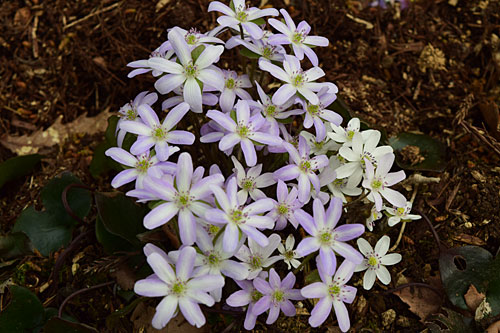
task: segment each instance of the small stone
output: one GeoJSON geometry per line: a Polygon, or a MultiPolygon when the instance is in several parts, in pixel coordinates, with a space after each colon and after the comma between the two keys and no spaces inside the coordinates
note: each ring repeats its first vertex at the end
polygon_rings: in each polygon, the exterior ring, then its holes
{"type": "Polygon", "coordinates": [[[391,309],[389,309],[381,314],[382,318],[382,324],[384,327],[388,327],[389,326],[394,322],[396,318],[396,314],[395,310],[391,309]]]}

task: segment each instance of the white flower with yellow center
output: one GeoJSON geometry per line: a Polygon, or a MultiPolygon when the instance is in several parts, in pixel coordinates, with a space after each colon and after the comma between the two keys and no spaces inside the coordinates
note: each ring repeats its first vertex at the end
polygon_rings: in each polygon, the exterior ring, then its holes
{"type": "Polygon", "coordinates": [[[412,204],[411,202],[407,202],[405,206],[400,207],[388,208],[390,207],[385,207],[385,211],[391,215],[388,220],[388,225],[391,227],[397,224],[401,221],[417,220],[422,218],[420,217],[422,216],[414,214],[410,214],[412,208],[412,204]]]}
{"type": "Polygon", "coordinates": [[[363,286],[366,291],[372,288],[377,277],[385,286],[389,284],[391,280],[391,275],[385,266],[397,264],[401,261],[402,257],[400,254],[396,253],[386,254],[389,248],[390,240],[389,236],[384,236],[379,239],[375,246],[375,251],[372,247],[365,239],[361,238],[357,239],[358,248],[365,257],[361,264],[355,267],[355,272],[366,271],[363,278],[363,286]]]}

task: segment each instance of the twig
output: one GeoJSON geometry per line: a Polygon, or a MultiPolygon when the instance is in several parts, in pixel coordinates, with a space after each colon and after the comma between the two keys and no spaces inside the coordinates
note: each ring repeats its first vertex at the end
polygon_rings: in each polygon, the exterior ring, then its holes
{"type": "Polygon", "coordinates": [[[368,196],[370,192],[367,191],[366,193],[352,201],[347,203],[344,206],[343,204],[343,208],[346,208],[357,202],[358,202],[362,200],[368,196]]]}
{"type": "Polygon", "coordinates": [[[314,253],[312,253],[308,255],[302,262],[293,272],[293,274],[297,274],[305,265],[306,264],[315,256],[314,253]]]}
{"type": "Polygon", "coordinates": [[[115,281],[110,281],[108,282],[99,284],[92,287],[82,289],[75,292],[68,296],[63,302],[59,308],[58,313],[58,317],[61,318],[62,316],[64,306],[68,303],[69,300],[74,297],[85,292],[91,291],[96,289],[110,285],[115,283],[115,281]]]}
{"type": "Polygon", "coordinates": [[[63,27],[63,30],[65,30],[80,23],[89,19],[95,16],[108,11],[117,7],[121,4],[121,1],[101,9],[82,18],[72,22],[68,24],[63,27]]]}
{"type": "Polygon", "coordinates": [[[85,185],[76,183],[72,183],[64,188],[61,197],[63,205],[67,213],[74,219],[79,222],[83,224],[85,224],[85,222],[78,216],[74,213],[68,202],[67,197],[68,191],[73,188],[79,188],[86,189],[90,191],[92,191],[93,190],[89,187],[85,185]]]}
{"type": "Polygon", "coordinates": [[[421,215],[427,223],[433,235],[437,245],[438,245],[440,253],[442,251],[444,247],[441,243],[440,239],[434,227],[429,219],[424,213],[419,210],[416,209],[415,211],[421,215]]]}

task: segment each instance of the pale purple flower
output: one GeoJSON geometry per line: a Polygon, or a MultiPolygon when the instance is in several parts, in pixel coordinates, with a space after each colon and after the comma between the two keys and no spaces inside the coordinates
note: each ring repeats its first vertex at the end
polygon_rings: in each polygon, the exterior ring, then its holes
{"type": "Polygon", "coordinates": [[[208,209],[205,213],[204,218],[209,222],[216,225],[224,226],[224,231],[221,237],[223,237],[223,249],[227,252],[231,252],[236,250],[240,237],[240,232],[242,232],[262,246],[267,246],[269,242],[268,238],[260,231],[256,229],[272,229],[274,225],[273,220],[268,217],[259,215],[272,209],[273,203],[271,199],[260,199],[251,204],[246,206],[242,206],[243,203],[237,201],[237,187],[236,180],[233,176],[229,181],[226,187],[226,193],[218,186],[209,186],[214,194],[220,208],[208,209]]]}
{"type": "Polygon", "coordinates": [[[273,174],[269,172],[261,175],[262,169],[262,164],[259,164],[245,171],[242,165],[236,158],[237,157],[232,156],[231,158],[235,167],[236,168],[232,170],[235,172],[238,186],[242,189],[238,191],[238,201],[242,203],[246,203],[249,194],[253,200],[257,200],[262,199],[267,197],[260,189],[261,188],[269,187],[271,185],[275,184],[276,182],[273,178],[273,174]]]}
{"type": "Polygon", "coordinates": [[[408,221],[421,219],[421,215],[411,214],[410,213],[412,209],[412,203],[413,202],[409,201],[404,206],[391,208],[389,207],[384,207],[385,211],[389,214],[391,215],[388,220],[388,225],[391,227],[397,224],[401,221],[408,221]]]}
{"type": "Polygon", "coordinates": [[[178,222],[180,237],[183,244],[188,245],[193,244],[196,238],[196,224],[195,215],[201,217],[210,206],[203,201],[212,194],[210,188],[213,186],[220,186],[224,180],[222,175],[218,174],[210,176],[200,179],[196,179],[196,183],[193,183],[193,168],[191,156],[187,153],[182,153],[179,157],[175,176],[175,180],[172,184],[162,179],[152,177],[145,180],[144,184],[147,189],[165,202],[156,207],[144,217],[144,226],[149,229],[153,229],[166,223],[171,220],[174,216],[178,215],[178,222]]]}
{"type": "Polygon", "coordinates": [[[296,229],[298,227],[298,223],[294,215],[294,211],[302,207],[302,205],[298,199],[297,201],[298,192],[297,188],[291,188],[290,193],[286,184],[282,180],[278,180],[277,191],[276,197],[277,201],[273,199],[274,204],[274,208],[266,215],[276,221],[275,230],[281,230],[285,228],[288,220],[296,229]]]}
{"type": "Polygon", "coordinates": [[[371,130],[366,136],[358,132],[354,133],[352,141],[352,147],[343,146],[339,150],[339,155],[343,157],[347,162],[335,170],[338,178],[353,177],[352,183],[357,186],[361,180],[365,169],[365,160],[369,160],[373,166],[377,167],[380,157],[388,153],[394,152],[391,146],[383,146],[377,147],[380,140],[381,134],[378,130],[371,130]]]}
{"type": "Polygon", "coordinates": [[[137,156],[131,154],[122,148],[113,147],[106,150],[105,155],[110,157],[117,162],[130,168],[124,170],[117,174],[112,181],[111,184],[115,189],[123,185],[131,182],[135,180],[135,184],[136,188],[143,188],[143,183],[146,176],[149,175],[156,177],[160,177],[163,175],[162,166],[162,162],[160,162],[156,156],[151,156],[149,151],[146,152],[137,156]]]}
{"type": "MultiPolygon", "coordinates": [[[[333,140],[339,143],[341,143],[346,147],[351,147],[353,138],[355,133],[360,132],[360,120],[357,118],[352,118],[347,124],[346,128],[336,124],[331,124],[331,129],[332,127],[333,132],[328,133],[328,136],[333,140]]],[[[366,133],[366,131],[360,133],[366,133]]],[[[363,138],[366,139],[366,136],[363,138]]]]}
{"type": "MultiPolygon", "coordinates": [[[[233,36],[227,41],[225,45],[227,49],[231,49],[238,45],[242,45],[250,51],[270,61],[276,61],[281,62],[284,60],[285,50],[282,46],[278,45],[271,45],[264,39],[255,39],[249,36],[249,40],[244,40],[239,36],[233,36]]],[[[265,31],[264,36],[269,32],[265,31]]]]}
{"type": "Polygon", "coordinates": [[[259,110],[265,118],[269,126],[269,132],[275,135],[279,135],[279,130],[278,119],[281,120],[286,119],[293,115],[297,115],[303,113],[303,110],[297,109],[286,111],[295,103],[295,98],[291,98],[282,105],[275,105],[272,101],[270,97],[265,93],[256,80],[255,82],[260,99],[260,101],[255,102],[253,101],[249,102],[253,108],[255,108],[259,110]]]}
{"type": "Polygon", "coordinates": [[[284,69],[277,66],[266,60],[260,59],[259,64],[260,69],[268,72],[272,75],[285,83],[279,88],[273,96],[272,102],[277,105],[282,105],[297,93],[301,94],[306,100],[314,104],[316,104],[320,101],[314,91],[320,91],[323,86],[321,83],[312,82],[325,75],[324,71],[319,67],[314,67],[306,71],[302,70],[299,59],[295,56],[285,55],[285,59],[283,63],[284,69]]]}
{"type": "MultiPolygon", "coordinates": [[[[184,86],[179,86],[173,90],[175,96],[170,97],[162,102],[162,110],[165,111],[180,104],[184,102],[183,91],[184,86]]],[[[218,102],[219,98],[215,94],[211,93],[205,91],[206,85],[204,85],[204,90],[202,94],[202,105],[215,106],[218,102]]]]}
{"type": "Polygon", "coordinates": [[[395,206],[400,207],[406,206],[406,198],[400,193],[390,188],[389,187],[403,180],[406,176],[403,170],[396,172],[389,173],[394,161],[395,156],[392,152],[388,154],[384,155],[379,159],[376,171],[370,160],[365,159],[366,169],[366,174],[362,184],[363,187],[371,191],[367,198],[375,202],[376,207],[379,212],[382,208],[382,196],[390,203],[395,206]]]}
{"type": "Polygon", "coordinates": [[[123,141],[127,132],[124,130],[120,129],[121,123],[124,121],[134,121],[139,122],[141,121],[138,115],[138,107],[143,104],[151,106],[157,101],[158,97],[157,93],[149,93],[148,91],[144,91],[135,96],[134,100],[122,106],[119,110],[119,119],[116,126],[117,146],[122,148],[123,141]]]}
{"type": "Polygon", "coordinates": [[[353,181],[353,178],[337,178],[336,173],[334,170],[340,166],[340,162],[336,156],[332,156],[330,159],[330,164],[321,172],[319,176],[322,186],[326,185],[334,197],[342,198],[343,203],[347,203],[345,195],[352,196],[357,196],[362,193],[362,189],[358,187],[353,181]]]}
{"type": "Polygon", "coordinates": [[[261,39],[263,36],[263,31],[256,23],[251,22],[265,16],[275,16],[279,15],[278,11],[273,8],[260,9],[255,7],[246,8],[245,0],[233,0],[234,10],[219,1],[213,1],[209,4],[208,11],[218,11],[225,15],[218,17],[217,22],[222,26],[237,29],[240,24],[246,32],[256,39],[261,39]]]}
{"type": "Polygon", "coordinates": [[[148,150],[154,146],[157,156],[160,161],[165,161],[170,157],[172,148],[169,144],[184,144],[189,145],[193,144],[195,137],[192,133],[186,131],[176,130],[172,130],[179,122],[189,110],[189,105],[183,102],[168,112],[162,123],[153,109],[148,105],[143,105],[139,106],[138,113],[143,123],[132,121],[124,121],[120,124],[120,128],[128,132],[133,133],[139,136],[130,149],[133,154],[140,154],[148,150]]]}
{"type": "MultiPolygon", "coordinates": [[[[237,285],[242,289],[231,294],[227,299],[226,302],[229,306],[234,307],[248,306],[244,323],[244,328],[247,330],[252,330],[255,326],[257,315],[253,314],[253,308],[255,304],[263,295],[253,285],[252,281],[245,280],[243,281],[235,281],[237,285]]],[[[259,276],[264,278],[267,277],[267,272],[261,272],[259,276]]]]}
{"type": "Polygon", "coordinates": [[[251,238],[248,239],[248,248],[245,244],[241,246],[235,256],[247,267],[248,273],[247,279],[251,280],[258,276],[262,269],[270,266],[281,259],[279,255],[271,256],[281,242],[281,237],[277,234],[273,234],[269,236],[268,243],[266,246],[261,246],[251,238]]]}
{"type": "Polygon", "coordinates": [[[365,239],[361,238],[357,240],[358,247],[359,249],[365,257],[362,262],[355,268],[355,272],[366,271],[363,278],[363,287],[366,291],[372,288],[377,277],[384,285],[388,285],[391,281],[391,277],[390,273],[385,266],[397,264],[401,261],[402,257],[400,254],[396,253],[387,254],[390,243],[390,238],[385,235],[376,242],[375,251],[372,247],[365,239]]]}
{"type": "MultiPolygon", "coordinates": [[[[240,143],[245,159],[247,166],[255,166],[257,161],[256,151],[253,141],[263,144],[272,145],[280,145],[282,141],[278,136],[259,131],[266,122],[260,113],[250,117],[250,109],[247,100],[241,100],[235,105],[237,122],[231,118],[230,114],[225,114],[216,110],[208,110],[207,117],[215,121],[230,133],[221,138],[219,145],[219,150],[225,151],[233,147],[240,143]]],[[[203,136],[200,142],[204,142],[203,136]]]]}
{"type": "MultiPolygon", "coordinates": [[[[306,139],[309,146],[312,154],[317,155],[324,155],[330,152],[336,152],[342,146],[335,142],[336,141],[330,140],[327,135],[323,140],[319,140],[313,134],[306,131],[301,131],[300,134],[302,136],[306,139]]],[[[328,128],[326,128],[327,134],[328,132],[328,128]]]]}
{"type": "Polygon", "coordinates": [[[313,327],[318,327],[328,318],[333,306],[339,326],[342,332],[348,332],[350,325],[350,321],[348,312],[344,303],[351,304],[354,300],[356,295],[357,289],[354,287],[346,285],[352,276],[354,269],[356,265],[348,260],[344,260],[332,278],[332,274],[327,273],[318,262],[318,271],[322,282],[316,282],[306,286],[301,289],[302,296],[309,298],[319,298],[319,302],[315,306],[312,311],[309,320],[309,324],[313,327]]]}
{"type": "Polygon", "coordinates": [[[291,272],[282,280],[273,268],[270,269],[268,281],[258,277],[253,282],[255,287],[263,296],[257,301],[252,310],[255,315],[259,315],[269,309],[269,313],[266,322],[267,326],[273,324],[278,318],[281,310],[286,316],[295,316],[296,312],[295,306],[293,304],[290,300],[303,300],[304,298],[301,294],[299,289],[293,289],[296,280],[295,275],[291,272]]]}
{"type": "Polygon", "coordinates": [[[336,125],[340,125],[342,122],[342,117],[336,112],[326,109],[326,108],[337,99],[336,93],[329,93],[327,87],[323,87],[317,94],[320,103],[312,103],[299,99],[299,103],[303,106],[305,113],[304,128],[310,128],[314,125],[316,133],[316,141],[319,142],[324,140],[326,136],[326,130],[324,121],[329,122],[336,125]]]}
{"type": "Polygon", "coordinates": [[[275,179],[286,181],[294,179],[298,179],[298,197],[300,202],[304,203],[309,197],[312,184],[316,192],[320,192],[320,181],[315,171],[328,165],[328,159],[326,155],[322,155],[310,158],[310,150],[304,137],[299,137],[299,147],[298,151],[291,143],[284,142],[283,145],[289,154],[291,164],[283,167],[274,172],[275,179]]]}
{"type": "Polygon", "coordinates": [[[193,326],[200,327],[204,325],[206,321],[204,316],[199,306],[199,302],[209,307],[214,304],[214,300],[207,292],[220,288],[224,285],[224,277],[215,275],[205,275],[194,277],[192,276],[196,253],[194,248],[187,246],[180,251],[179,259],[174,269],[164,257],[156,252],[151,253],[147,258],[148,263],[155,273],[145,279],[137,281],[134,286],[134,292],[142,296],[151,297],[163,297],[162,301],[158,304],[152,323],[153,327],[157,329],[162,329],[180,310],[187,321],[193,326]]]}
{"type": "Polygon", "coordinates": [[[211,44],[224,44],[224,41],[214,36],[214,32],[202,33],[195,28],[191,28],[190,30],[186,30],[179,27],[175,27],[183,36],[190,49],[193,50],[197,47],[203,45],[207,46],[211,44]]]}
{"type": "Polygon", "coordinates": [[[128,74],[128,78],[132,78],[138,75],[150,72],[151,70],[153,76],[156,77],[160,76],[163,72],[153,68],[148,61],[152,58],[160,58],[164,59],[169,60],[174,56],[174,50],[172,49],[169,41],[166,41],[159,47],[153,51],[150,55],[149,59],[138,60],[128,63],[126,67],[136,68],[128,74]]]}
{"type": "Polygon", "coordinates": [[[217,61],[224,50],[224,46],[217,46],[207,45],[195,61],[193,60],[190,49],[181,33],[177,29],[173,29],[168,33],[168,38],[181,64],[162,58],[152,58],[147,62],[151,67],[168,74],[161,77],[155,84],[155,88],[162,94],[166,94],[183,84],[183,95],[184,99],[190,106],[194,112],[202,112],[202,89],[197,80],[216,88],[222,90],[224,83],[222,75],[212,64],[217,61]]]}
{"type": "Polygon", "coordinates": [[[251,100],[252,98],[248,92],[242,88],[251,88],[252,85],[247,75],[237,75],[236,71],[226,70],[222,70],[224,77],[224,87],[220,96],[219,100],[219,104],[222,111],[226,113],[232,110],[237,96],[241,99],[247,100],[251,100]]]}
{"type": "Polygon", "coordinates": [[[325,47],[328,46],[329,42],[327,38],[319,36],[309,36],[311,28],[307,22],[302,21],[296,26],[289,14],[285,9],[281,9],[280,11],[285,20],[286,24],[282,22],[272,18],[268,20],[269,24],[277,30],[281,32],[281,34],[275,34],[269,38],[269,43],[273,45],[278,45],[291,44],[295,55],[299,60],[303,60],[305,54],[314,66],[318,66],[318,58],[317,56],[310,46],[321,46],[325,47]]]}
{"type": "Polygon", "coordinates": [[[319,260],[324,269],[326,274],[333,275],[336,267],[336,253],[358,265],[364,257],[354,248],[345,242],[358,237],[363,234],[365,229],[363,225],[359,224],[347,224],[336,227],[342,213],[342,201],[338,198],[332,198],[326,213],[323,205],[318,198],[313,201],[313,217],[302,210],[296,210],[295,215],[297,220],[311,237],[304,238],[298,245],[296,250],[298,255],[305,256],[319,250],[319,260]]]}
{"type": "Polygon", "coordinates": [[[379,6],[384,9],[388,8],[387,7],[386,3],[390,3],[393,7],[395,3],[396,2],[400,2],[401,6],[401,10],[408,8],[409,4],[409,0],[376,0],[372,2],[371,2],[370,6],[375,7],[379,6]]]}
{"type": "Polygon", "coordinates": [[[288,270],[291,270],[291,267],[298,268],[300,265],[300,261],[296,259],[301,257],[296,253],[294,249],[295,241],[293,234],[289,234],[289,235],[286,240],[284,246],[281,242],[278,246],[278,250],[280,254],[280,258],[287,264],[288,268],[288,270]]]}

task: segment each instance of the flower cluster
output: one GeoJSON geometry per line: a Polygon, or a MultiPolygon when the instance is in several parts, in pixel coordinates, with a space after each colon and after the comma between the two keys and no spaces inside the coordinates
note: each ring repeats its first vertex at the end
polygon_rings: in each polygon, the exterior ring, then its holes
{"type": "Polygon", "coordinates": [[[259,315],[267,312],[267,324],[274,324],[281,312],[288,317],[296,314],[294,301],[310,298],[319,298],[308,322],[315,327],[321,325],[333,309],[342,331],[349,330],[350,322],[345,303],[353,303],[357,289],[347,284],[354,272],[366,269],[363,287],[372,288],[376,276],[387,285],[391,276],[384,266],[397,263],[402,256],[387,254],[388,237],[380,240],[374,251],[366,240],[358,238],[366,231],[364,224],[342,224],[343,204],[362,194],[374,206],[367,225],[370,231],[383,210],[390,214],[389,225],[418,217],[410,214],[411,206],[403,195],[390,187],[405,179],[404,171],[390,172],[395,156],[390,146],[379,146],[380,132],[373,130],[361,130],[359,118],[352,118],[344,128],[342,117],[331,108],[337,97],[338,88],[335,84],[319,80],[325,76],[313,47],[326,47],[329,43],[327,38],[311,35],[311,28],[304,20],[296,25],[286,10],[248,8],[243,0],[233,0],[229,6],[214,0],[208,10],[223,13],[216,21],[221,25],[206,33],[174,27],[168,31],[168,39],[146,59],[132,62],[129,77],[149,73],[157,79],[154,85],[157,93],[143,92],[119,111],[120,119],[117,126],[118,145],[105,153],[125,168],[110,183],[116,188],[135,181],[127,195],[147,203],[151,209],[142,222],[148,230],[169,224],[178,234],[182,247],[166,252],[152,244],[146,244],[144,251],[153,274],[135,284],[135,293],[149,297],[163,297],[156,310],[152,325],[160,330],[180,311],[190,324],[200,327],[206,322],[199,304],[209,306],[223,300],[229,307],[246,307],[245,329],[252,330],[259,315]],[[222,52],[242,47],[253,63],[249,72],[240,74],[223,66],[219,61],[222,52]],[[321,280],[297,289],[296,275],[305,264],[316,266],[321,280]],[[232,279],[242,289],[222,300],[222,290],[228,279],[232,279]],[[277,89],[273,92],[261,83],[267,73],[277,89]],[[276,16],[280,13],[284,20],[270,18],[267,23],[278,32],[267,31],[265,17],[276,16]],[[159,96],[164,97],[160,113],[153,108],[159,96]],[[295,248],[295,237],[300,226],[305,232],[295,248]],[[125,148],[124,139],[131,136],[133,144],[125,148]],[[360,252],[351,245],[357,238],[360,252]],[[226,43],[218,37],[231,34],[226,43]],[[280,262],[289,269],[278,270],[280,262]],[[384,201],[396,207],[386,208],[384,201]],[[219,159],[226,156],[228,164],[219,159]],[[219,156],[211,162],[210,156],[219,156]],[[206,156],[198,157],[201,150],[206,156]]]}

